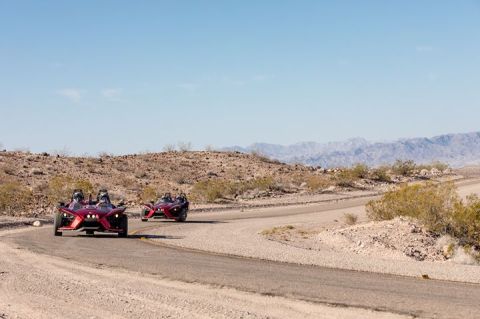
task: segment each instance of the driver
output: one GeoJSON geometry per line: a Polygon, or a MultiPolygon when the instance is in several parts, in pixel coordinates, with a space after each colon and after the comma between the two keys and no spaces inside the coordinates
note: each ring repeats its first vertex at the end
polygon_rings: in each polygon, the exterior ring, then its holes
{"type": "Polygon", "coordinates": [[[107,190],[105,189],[100,189],[97,195],[97,206],[108,207],[113,207],[113,205],[111,203],[109,195],[107,190]]]}
{"type": "Polygon", "coordinates": [[[70,204],[68,206],[69,209],[73,210],[77,210],[81,208],[85,203],[84,202],[84,195],[82,190],[80,189],[75,189],[73,192],[70,204]]]}
{"type": "Polygon", "coordinates": [[[160,202],[172,203],[173,201],[171,194],[172,193],[166,193],[161,197],[160,202]]]}
{"type": "Polygon", "coordinates": [[[186,197],[185,193],[180,193],[176,198],[176,200],[182,203],[186,202],[187,201],[187,197],[186,197]]]}

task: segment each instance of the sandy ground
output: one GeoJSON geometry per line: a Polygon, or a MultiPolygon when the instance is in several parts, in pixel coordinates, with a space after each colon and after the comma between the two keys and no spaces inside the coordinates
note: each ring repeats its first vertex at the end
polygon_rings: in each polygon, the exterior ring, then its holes
{"type": "MultiPolygon", "coordinates": [[[[153,234],[165,236],[172,239],[159,238],[151,240],[159,243],[219,253],[285,262],[323,266],[327,267],[419,277],[426,275],[431,278],[476,283],[480,283],[480,267],[475,265],[461,264],[445,261],[440,259],[419,261],[414,258],[398,258],[399,254],[391,253],[385,253],[386,249],[372,250],[368,255],[354,252],[350,249],[342,249],[343,239],[327,235],[323,237],[330,240],[326,243],[311,237],[313,243],[300,245],[287,236],[281,240],[273,240],[264,234],[275,227],[292,226],[297,229],[306,229],[305,237],[308,237],[308,228],[326,231],[343,227],[342,221],[344,214],[348,213],[358,215],[360,224],[367,222],[364,205],[346,209],[324,210],[321,205],[312,204],[307,206],[310,212],[301,215],[261,218],[232,220],[224,223],[202,224],[195,223],[183,225],[168,223],[157,229],[153,234]]],[[[480,193],[480,184],[461,186],[459,192],[463,196],[472,193],[480,193]]],[[[196,215],[196,218],[215,219],[215,213],[196,215]]],[[[254,210],[260,214],[277,209],[295,209],[291,208],[273,208],[254,210]]]]}
{"type": "MultiPolygon", "coordinates": [[[[354,308],[341,308],[243,292],[225,288],[173,281],[164,278],[98,266],[77,264],[66,260],[37,254],[6,245],[0,241],[0,314],[0,318],[189,318],[406,318],[398,315],[354,308]]],[[[31,231],[29,230],[3,230],[0,235],[15,231],[31,231]]]]}

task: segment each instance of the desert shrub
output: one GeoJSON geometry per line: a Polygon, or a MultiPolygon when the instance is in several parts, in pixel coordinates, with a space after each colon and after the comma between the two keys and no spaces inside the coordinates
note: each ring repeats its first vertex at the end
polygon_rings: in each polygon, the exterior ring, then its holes
{"type": "Polygon", "coordinates": [[[175,145],[171,144],[166,144],[165,146],[164,144],[163,151],[166,152],[174,152],[176,149],[175,145]]]}
{"type": "Polygon", "coordinates": [[[237,187],[237,192],[242,193],[246,191],[255,189],[262,190],[269,190],[275,188],[276,183],[272,177],[260,177],[262,178],[257,178],[242,182],[237,183],[238,189],[237,187]]]}
{"type": "Polygon", "coordinates": [[[406,161],[401,160],[397,160],[392,166],[392,170],[394,174],[405,176],[411,176],[414,172],[416,168],[416,165],[414,161],[410,160],[404,160],[406,161]]]}
{"type": "Polygon", "coordinates": [[[64,201],[69,199],[74,189],[82,189],[86,197],[89,194],[94,194],[94,188],[90,181],[83,179],[74,179],[68,176],[58,175],[50,179],[48,185],[48,197],[51,203],[55,203],[60,201],[64,201]]]}
{"type": "Polygon", "coordinates": [[[352,225],[356,224],[358,220],[358,216],[356,214],[350,213],[345,213],[343,216],[343,218],[346,224],[348,225],[352,225]]]}
{"type": "Polygon", "coordinates": [[[9,182],[4,184],[0,185],[0,212],[11,214],[15,215],[27,209],[33,198],[32,191],[18,183],[14,182],[9,182]]]}
{"type": "Polygon", "coordinates": [[[398,189],[386,193],[380,200],[370,201],[367,205],[367,215],[370,219],[377,220],[386,220],[391,219],[397,216],[407,216],[419,219],[428,228],[433,231],[440,231],[448,225],[454,208],[460,200],[457,194],[453,183],[444,183],[440,184],[426,183],[427,184],[403,185],[398,189]]]}
{"type": "Polygon", "coordinates": [[[480,248],[480,199],[475,195],[469,196],[466,201],[462,201],[457,194],[456,189],[453,183],[444,183],[440,184],[426,183],[428,184],[404,185],[396,190],[386,193],[381,199],[372,201],[367,204],[367,215],[370,219],[377,220],[382,220],[391,219],[398,216],[406,216],[418,219],[427,229],[440,235],[449,235],[458,239],[462,245],[470,245],[480,248]]]}
{"type": "Polygon", "coordinates": [[[98,157],[101,158],[107,158],[115,156],[113,154],[106,151],[101,151],[98,153],[98,157]]]}
{"type": "Polygon", "coordinates": [[[57,156],[66,157],[70,156],[71,154],[70,150],[66,146],[61,149],[57,150],[50,151],[53,156],[57,156]]]}
{"type": "Polygon", "coordinates": [[[158,193],[156,189],[150,186],[146,186],[142,191],[139,197],[143,202],[154,201],[158,198],[158,193]]]}
{"type": "Polygon", "coordinates": [[[258,150],[254,150],[250,152],[251,155],[260,161],[263,162],[271,164],[280,164],[282,163],[278,160],[269,158],[269,157],[263,154],[259,151],[258,150]]]}
{"type": "Polygon", "coordinates": [[[355,181],[363,178],[367,178],[369,174],[369,169],[367,165],[363,164],[357,164],[350,168],[345,168],[336,174],[335,178],[337,186],[351,188],[355,187],[355,181]]]}
{"type": "Polygon", "coordinates": [[[188,184],[189,182],[188,178],[185,175],[181,174],[180,175],[174,176],[173,180],[180,185],[188,184]]]}
{"type": "Polygon", "coordinates": [[[192,148],[192,143],[190,142],[183,142],[181,141],[177,143],[178,148],[180,152],[186,152],[191,150],[192,148]]]}
{"type": "Polygon", "coordinates": [[[116,163],[113,166],[115,169],[121,172],[129,172],[130,170],[130,168],[126,162],[120,161],[116,163]]]}
{"type": "Polygon", "coordinates": [[[390,176],[388,173],[388,168],[384,166],[383,166],[376,168],[371,171],[371,176],[370,174],[371,179],[380,182],[388,182],[388,183],[392,181],[390,176]]]}
{"type": "Polygon", "coordinates": [[[431,164],[432,168],[436,168],[438,170],[442,172],[450,168],[451,167],[447,164],[442,162],[436,161],[438,162],[435,162],[431,164]]]}
{"type": "Polygon", "coordinates": [[[461,244],[473,245],[480,246],[480,200],[477,195],[472,195],[467,198],[466,203],[460,202],[455,206],[455,209],[452,215],[452,221],[450,227],[450,231],[451,235],[460,239],[461,244]]]}
{"type": "Polygon", "coordinates": [[[260,178],[257,178],[246,181],[228,181],[220,179],[215,179],[198,182],[192,186],[191,194],[192,198],[209,202],[213,202],[218,199],[237,196],[242,194],[248,191],[257,189],[263,191],[276,189],[277,185],[275,181],[272,177],[264,177],[260,178]]]}
{"type": "Polygon", "coordinates": [[[223,198],[226,194],[228,183],[222,180],[207,180],[205,181],[200,181],[195,184],[194,185],[191,191],[191,195],[193,199],[202,200],[209,202],[214,202],[216,199],[223,198]]]}
{"type": "Polygon", "coordinates": [[[306,182],[308,188],[312,191],[318,191],[326,188],[331,185],[330,184],[329,180],[321,176],[314,175],[307,177],[305,182],[306,182]]]}
{"type": "Polygon", "coordinates": [[[8,175],[14,176],[16,175],[16,171],[15,167],[11,164],[5,164],[2,168],[3,172],[8,175]]]}
{"type": "Polygon", "coordinates": [[[349,169],[350,173],[353,178],[359,178],[359,179],[363,178],[367,178],[367,177],[369,173],[369,169],[367,165],[359,163],[359,164],[354,165],[353,167],[349,169]]]}
{"type": "Polygon", "coordinates": [[[143,170],[137,170],[135,173],[135,177],[139,179],[145,178],[149,175],[143,170]]]}
{"type": "Polygon", "coordinates": [[[137,180],[132,177],[124,175],[121,175],[117,180],[118,184],[119,184],[125,188],[129,189],[133,189],[137,187],[137,180]]]}
{"type": "Polygon", "coordinates": [[[210,145],[206,145],[204,148],[205,151],[210,152],[214,152],[216,151],[214,146],[209,144],[210,145]]]}
{"type": "Polygon", "coordinates": [[[351,188],[355,187],[355,181],[359,178],[352,174],[351,170],[347,169],[343,170],[336,174],[335,179],[336,180],[336,184],[341,187],[351,188]]]}

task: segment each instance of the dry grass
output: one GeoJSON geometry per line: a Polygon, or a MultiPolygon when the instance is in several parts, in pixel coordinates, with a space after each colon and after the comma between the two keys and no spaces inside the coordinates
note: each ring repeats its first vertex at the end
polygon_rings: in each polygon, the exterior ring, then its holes
{"type": "Polygon", "coordinates": [[[18,183],[13,182],[9,182],[4,184],[0,185],[0,212],[15,216],[25,211],[33,199],[33,195],[31,190],[23,186],[18,183]]]}
{"type": "Polygon", "coordinates": [[[212,203],[219,199],[234,198],[252,190],[265,191],[275,189],[277,185],[273,178],[269,177],[264,177],[262,178],[257,178],[245,181],[230,181],[222,179],[216,179],[201,181],[193,185],[191,192],[192,199],[203,200],[212,203]]]}
{"type": "Polygon", "coordinates": [[[350,213],[345,213],[343,216],[343,218],[346,224],[348,225],[352,225],[356,224],[358,220],[358,216],[356,214],[350,213]]]}
{"type": "Polygon", "coordinates": [[[83,179],[75,179],[69,176],[58,175],[50,179],[48,183],[48,196],[50,203],[55,204],[55,203],[69,199],[74,189],[82,189],[86,197],[90,194],[95,195],[95,191],[93,185],[89,180],[83,179]]]}
{"type": "Polygon", "coordinates": [[[295,229],[295,227],[291,225],[284,225],[286,226],[282,226],[274,227],[270,229],[263,230],[261,233],[261,235],[268,236],[277,235],[281,235],[287,232],[289,232],[295,229]]]}

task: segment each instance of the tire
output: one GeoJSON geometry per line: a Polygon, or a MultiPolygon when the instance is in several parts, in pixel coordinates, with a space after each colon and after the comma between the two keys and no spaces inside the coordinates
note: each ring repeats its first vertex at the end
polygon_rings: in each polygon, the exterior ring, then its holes
{"type": "Polygon", "coordinates": [[[92,230],[86,230],[86,235],[93,236],[94,235],[94,231],[92,230]]]}
{"type": "Polygon", "coordinates": [[[177,222],[185,222],[187,218],[188,213],[188,209],[184,209],[186,208],[182,209],[182,210],[179,215],[176,219],[177,222]]]}
{"type": "Polygon", "coordinates": [[[143,222],[147,222],[148,220],[148,218],[145,218],[146,214],[146,211],[142,210],[140,214],[141,220],[143,222]]]}
{"type": "Polygon", "coordinates": [[[61,222],[61,215],[59,213],[55,213],[54,218],[54,227],[53,225],[54,236],[62,236],[62,232],[57,230],[60,228],[61,222]]]}
{"type": "Polygon", "coordinates": [[[128,237],[128,217],[125,215],[123,215],[120,225],[123,231],[118,233],[118,237],[124,238],[128,237]]]}

